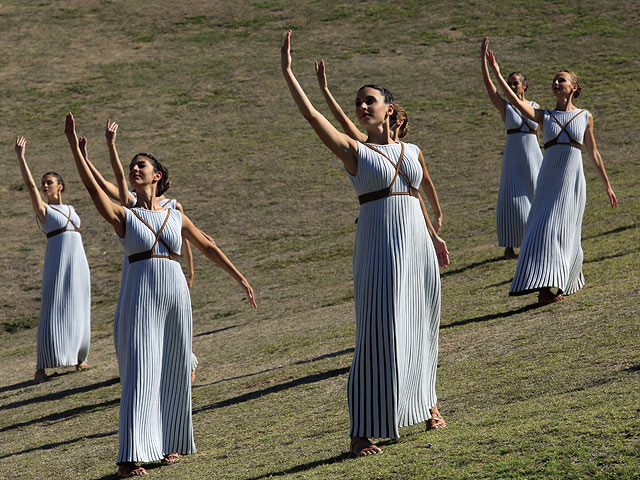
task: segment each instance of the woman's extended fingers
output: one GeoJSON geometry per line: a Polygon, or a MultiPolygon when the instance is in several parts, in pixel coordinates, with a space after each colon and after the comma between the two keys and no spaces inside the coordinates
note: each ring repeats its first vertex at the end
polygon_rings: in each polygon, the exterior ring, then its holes
{"type": "Polygon", "coordinates": [[[22,136],[18,136],[14,147],[15,152],[19,155],[23,154],[25,150],[26,143],[26,139],[22,136]]]}
{"type": "Polygon", "coordinates": [[[65,130],[64,130],[66,135],[71,135],[75,134],[75,120],[72,113],[68,112],[65,122],[65,130]]]}
{"type": "Polygon", "coordinates": [[[315,69],[317,76],[317,78],[320,88],[326,88],[327,84],[325,68],[325,64],[323,58],[319,61],[321,62],[315,61],[315,69]]]}
{"type": "Polygon", "coordinates": [[[612,208],[617,208],[618,204],[617,198],[613,190],[614,189],[609,188],[607,192],[609,199],[611,207],[612,208]]]}
{"type": "Polygon", "coordinates": [[[481,46],[481,52],[483,55],[486,54],[488,47],[489,40],[487,36],[486,35],[483,39],[481,46]]]}
{"type": "Polygon", "coordinates": [[[256,307],[257,309],[257,304],[255,300],[254,293],[252,288],[249,284],[245,288],[247,296],[248,299],[251,307],[255,309],[256,307]]]}
{"type": "Polygon", "coordinates": [[[79,140],[79,146],[82,153],[86,155],[88,141],[86,137],[80,137],[79,140]]]}
{"type": "Polygon", "coordinates": [[[290,50],[292,30],[289,30],[286,35],[283,44],[281,51],[281,62],[283,70],[290,68],[291,64],[291,54],[290,50]]]}

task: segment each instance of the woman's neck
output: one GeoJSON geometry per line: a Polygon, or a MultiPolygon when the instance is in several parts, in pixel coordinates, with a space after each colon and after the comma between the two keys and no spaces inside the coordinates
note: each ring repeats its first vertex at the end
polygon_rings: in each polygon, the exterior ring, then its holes
{"type": "Polygon", "coordinates": [[[63,205],[62,198],[61,196],[56,196],[58,197],[48,198],[47,201],[48,205],[63,205]]]}
{"type": "Polygon", "coordinates": [[[576,109],[576,107],[572,105],[571,97],[562,97],[564,98],[559,98],[557,99],[556,108],[554,108],[558,111],[571,111],[576,109]]]}
{"type": "Polygon", "coordinates": [[[136,196],[137,200],[134,206],[140,208],[151,210],[163,210],[163,207],[159,206],[158,200],[155,195],[155,188],[149,187],[139,189],[136,189],[136,196]]]}
{"type": "Polygon", "coordinates": [[[389,128],[388,123],[386,123],[376,128],[367,131],[368,136],[367,139],[367,143],[382,145],[396,143],[389,128]]]}

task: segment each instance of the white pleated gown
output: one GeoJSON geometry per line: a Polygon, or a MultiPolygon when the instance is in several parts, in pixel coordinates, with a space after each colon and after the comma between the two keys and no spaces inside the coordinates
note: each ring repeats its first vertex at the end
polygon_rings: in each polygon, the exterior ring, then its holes
{"type": "Polygon", "coordinates": [[[87,360],[90,344],[90,273],[80,233],[74,230],[74,225],[80,228],[80,219],[71,205],[55,205],[55,207],[47,206],[45,222],[40,224],[44,232],[48,233],[67,226],[67,231],[48,238],[43,269],[43,273],[40,316],[37,335],[37,369],[51,368],[61,366],[74,366],[87,360]],[[70,216],[72,223],[66,217],[70,216]]]}
{"type": "MultiPolygon", "coordinates": [[[[396,195],[361,204],[357,227],[353,264],[356,317],[356,346],[348,383],[348,394],[351,425],[350,436],[357,437],[398,438],[398,428],[430,419],[429,409],[437,403],[435,388],[440,314],[440,278],[436,255],[418,199],[408,195],[396,195]]],[[[395,167],[381,155],[358,142],[358,174],[349,177],[357,194],[361,195],[388,187],[395,175],[395,167]]],[[[420,187],[423,173],[416,145],[405,144],[403,170],[414,188],[420,187]]],[[[401,144],[375,145],[396,163],[400,155],[401,144]]],[[[398,176],[393,188],[393,192],[405,192],[409,190],[403,177],[398,176]]]]}
{"type": "MultiPolygon", "coordinates": [[[[159,460],[169,453],[191,454],[196,451],[193,436],[190,378],[192,325],[190,295],[180,264],[172,259],[151,258],[129,263],[121,291],[116,346],[122,389],[120,412],[118,462],[147,462],[159,460]]],[[[126,221],[126,233],[123,241],[126,256],[151,249],[155,236],[129,209],[125,209],[126,221]]],[[[174,253],[180,253],[182,220],[180,212],[173,209],[161,236],[174,253]]],[[[168,211],[152,211],[136,208],[134,209],[157,233],[165,219],[168,211]]],[[[153,252],[162,255],[168,255],[166,247],[159,241],[153,252]]]]}
{"type": "MultiPolygon", "coordinates": [[[[543,161],[538,178],[537,187],[510,291],[510,295],[520,295],[539,290],[546,287],[560,289],[564,295],[573,293],[584,286],[584,277],[582,272],[583,252],[581,245],[581,231],[586,199],[586,185],[583,169],[581,150],[566,144],[558,144],[545,149],[543,161]]],[[[575,142],[583,143],[584,134],[588,124],[588,111],[586,111],[569,124],[567,130],[575,142]]],[[[544,143],[556,138],[561,132],[561,128],[550,116],[546,110],[544,116],[544,143]]],[[[566,124],[573,116],[578,114],[580,110],[565,112],[552,110],[552,112],[561,123],[566,124]]],[[[571,140],[564,131],[557,140],[567,143],[571,140]]]]}
{"type": "MultiPolygon", "coordinates": [[[[496,214],[497,220],[498,244],[503,247],[520,247],[535,191],[537,178],[541,165],[543,156],[538,143],[537,135],[528,133],[529,129],[537,130],[538,124],[528,119],[524,119],[511,103],[507,103],[505,113],[505,126],[506,130],[519,129],[524,133],[512,133],[507,135],[503,158],[496,214]]],[[[529,101],[534,108],[539,108],[535,102],[529,101]]]]}

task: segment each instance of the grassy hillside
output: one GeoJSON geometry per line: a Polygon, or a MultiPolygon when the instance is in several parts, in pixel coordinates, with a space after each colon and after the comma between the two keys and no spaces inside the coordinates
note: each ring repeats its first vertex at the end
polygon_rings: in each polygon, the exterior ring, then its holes
{"type": "Polygon", "coordinates": [[[234,282],[197,253],[194,291],[194,350],[201,362],[192,393],[197,453],[176,466],[148,469],[153,478],[223,479],[302,478],[306,479],[639,478],[640,468],[639,185],[639,147],[640,6],[635,2],[485,1],[258,1],[127,2],[118,0],[7,1],[0,5],[1,163],[5,179],[0,186],[2,216],[0,361],[5,365],[0,382],[0,478],[115,478],[119,386],[111,333],[123,252],[115,235],[97,213],[80,182],[62,132],[65,112],[74,111],[80,134],[89,137],[89,156],[109,174],[103,126],[108,116],[119,122],[118,148],[125,163],[138,151],[149,151],[168,164],[173,184],[170,191],[197,225],[210,234],[255,286],[260,310],[251,312],[234,282]],[[374,82],[387,86],[409,113],[412,131],[407,140],[421,145],[444,212],[443,236],[448,244],[453,265],[442,272],[443,296],[438,393],[448,429],[426,433],[423,425],[402,429],[399,442],[382,442],[385,455],[364,459],[349,459],[346,384],[355,334],[351,263],[358,203],[342,167],[298,114],[280,73],[279,48],[287,28],[294,28],[293,70],[317,107],[326,112],[313,72],[313,59],[325,58],[330,89],[349,113],[357,87],[374,82]],[[611,212],[601,183],[585,154],[588,199],[583,231],[585,288],[558,305],[535,309],[535,296],[509,297],[507,293],[516,263],[501,259],[502,250],[496,246],[495,211],[504,138],[502,122],[486,96],[479,69],[480,40],[486,33],[504,72],[523,70],[531,81],[527,96],[552,108],[551,79],[558,69],[575,69],[585,87],[576,104],[594,113],[596,138],[621,207],[611,212]],[[49,169],[61,172],[67,184],[65,202],[73,204],[83,220],[83,239],[92,274],[92,342],[89,371],[78,374],[65,367],[47,384],[32,386],[45,238],[38,230],[12,149],[16,134],[27,136],[27,159],[36,178],[49,169]]]}

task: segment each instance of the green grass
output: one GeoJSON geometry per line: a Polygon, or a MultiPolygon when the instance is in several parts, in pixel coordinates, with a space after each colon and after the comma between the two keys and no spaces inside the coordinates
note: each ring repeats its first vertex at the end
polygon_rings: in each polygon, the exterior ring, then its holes
{"type": "Polygon", "coordinates": [[[640,474],[640,329],[638,321],[640,181],[637,137],[640,65],[640,11],[634,2],[487,1],[455,2],[309,1],[173,2],[73,1],[62,6],[54,2],[5,2],[0,9],[2,103],[0,137],[4,139],[3,246],[0,263],[5,280],[0,308],[0,359],[5,366],[0,384],[0,478],[114,478],[117,443],[119,385],[111,332],[120,279],[122,249],[113,232],[98,215],[80,183],[62,132],[65,111],[76,113],[80,134],[89,136],[89,155],[108,174],[103,128],[108,115],[119,123],[118,146],[124,163],[137,151],[151,151],[168,164],[173,184],[169,194],[178,198],[194,223],[210,234],[255,286],[260,309],[249,311],[236,284],[197,253],[194,291],[194,349],[200,363],[192,394],[197,453],[170,467],[149,466],[150,479],[246,479],[636,479],[640,474]],[[294,27],[294,71],[316,106],[325,113],[312,62],[324,57],[331,91],[349,114],[356,88],[372,81],[389,87],[409,113],[412,130],[407,140],[421,145],[444,212],[443,236],[448,244],[453,264],[441,273],[443,290],[438,395],[449,428],[427,433],[422,424],[402,429],[398,442],[382,441],[385,455],[364,459],[349,459],[346,384],[355,336],[351,262],[358,205],[344,170],[299,115],[280,74],[279,49],[285,30],[294,27]],[[576,103],[594,113],[596,138],[621,207],[611,212],[602,185],[586,155],[587,203],[583,229],[585,288],[557,305],[534,309],[535,296],[508,297],[515,263],[503,260],[496,244],[495,211],[504,136],[501,120],[486,96],[479,70],[479,46],[486,33],[504,72],[523,70],[529,79],[528,97],[551,107],[550,79],[559,68],[575,69],[586,88],[576,103]],[[37,226],[11,149],[18,134],[28,137],[27,158],[36,179],[47,170],[59,170],[68,186],[65,199],[79,210],[92,278],[92,343],[89,370],[79,374],[62,367],[46,385],[29,385],[35,362],[35,340],[45,239],[37,226]]]}

